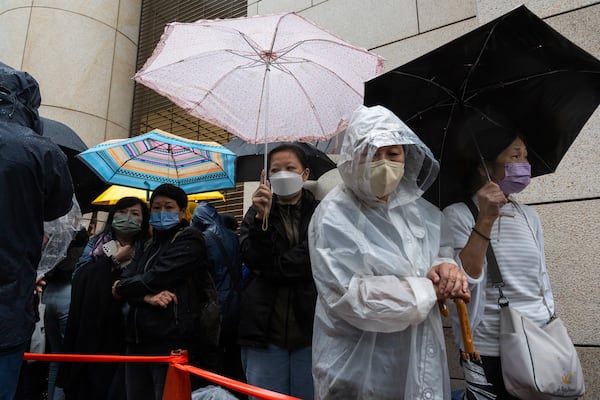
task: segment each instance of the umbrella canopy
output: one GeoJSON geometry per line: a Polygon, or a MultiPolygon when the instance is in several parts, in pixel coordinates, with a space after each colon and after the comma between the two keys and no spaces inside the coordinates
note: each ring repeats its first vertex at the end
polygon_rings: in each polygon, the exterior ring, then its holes
{"type": "Polygon", "coordinates": [[[568,40],[523,6],[522,6],[433,51],[366,83],[365,105],[383,105],[395,113],[420,136],[440,162],[441,170],[438,180],[424,196],[442,208],[451,203],[463,200],[468,193],[465,178],[481,162],[476,144],[485,153],[493,154],[509,144],[517,133],[523,137],[527,145],[533,177],[553,172],[572,143],[600,102],[600,61],[568,40]]]}
{"type": "MultiPolygon", "coordinates": [[[[265,146],[261,145],[248,143],[238,138],[231,141],[224,146],[235,153],[237,157],[236,164],[236,182],[257,181],[263,168],[263,162],[265,146]]],[[[293,142],[293,144],[298,146],[303,150],[306,157],[307,166],[310,170],[309,180],[316,180],[326,172],[336,168],[336,164],[326,154],[310,143],[298,142],[293,142]]],[[[275,142],[268,145],[268,151],[284,143],[285,142],[275,142]]]]}
{"type": "Polygon", "coordinates": [[[43,132],[43,136],[50,138],[55,143],[59,146],[68,158],[68,165],[71,175],[73,183],[75,195],[79,204],[82,213],[86,213],[92,211],[91,203],[93,199],[105,190],[109,186],[81,162],[76,156],[88,148],[75,131],[65,124],[58,121],[47,118],[41,117],[43,132]]]}
{"type": "MultiPolygon", "coordinates": [[[[92,205],[103,206],[111,206],[117,203],[122,197],[136,197],[145,201],[149,200],[152,194],[151,191],[116,185],[112,185],[92,201],[92,205]]],[[[225,197],[220,191],[212,191],[210,192],[188,194],[188,201],[192,202],[193,201],[214,200],[216,199],[225,201],[225,197]]]]}
{"type": "Polygon", "coordinates": [[[164,182],[179,186],[187,193],[194,193],[231,188],[235,186],[235,154],[229,150],[215,142],[197,141],[182,138],[160,130],[154,130],[143,135],[128,139],[107,141],[85,151],[77,156],[107,183],[149,190],[153,190],[164,182]]]}
{"type": "Polygon", "coordinates": [[[134,77],[136,81],[149,87],[168,98],[191,114],[225,129],[251,143],[260,143],[280,141],[311,141],[327,138],[342,130],[351,114],[362,102],[364,81],[373,77],[382,69],[383,59],[364,49],[353,46],[294,13],[274,15],[168,24],[153,54],[134,77]]]}
{"type": "Polygon", "coordinates": [[[43,136],[48,137],[55,143],[60,146],[63,151],[68,151],[78,153],[86,150],[88,147],[73,129],[61,122],[51,119],[43,117],[40,117],[43,129],[43,136]]]}

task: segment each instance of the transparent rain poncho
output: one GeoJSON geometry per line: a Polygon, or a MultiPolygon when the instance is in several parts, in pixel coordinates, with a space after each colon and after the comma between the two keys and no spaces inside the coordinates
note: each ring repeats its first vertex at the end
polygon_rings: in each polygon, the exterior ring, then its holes
{"type": "Polygon", "coordinates": [[[443,331],[433,284],[426,276],[431,267],[444,262],[454,263],[449,241],[440,239],[440,228],[443,216],[438,209],[420,197],[424,190],[434,181],[438,171],[438,165],[429,150],[405,124],[385,108],[377,106],[371,108],[361,107],[355,112],[346,131],[338,166],[343,183],[334,188],[321,202],[309,225],[309,245],[313,274],[318,291],[313,338],[313,375],[315,379],[315,398],[320,399],[449,399],[450,391],[443,331]],[[403,144],[405,153],[405,173],[397,189],[390,194],[387,202],[379,200],[371,193],[368,167],[378,147],[403,144]]]}
{"type": "Polygon", "coordinates": [[[80,229],[82,216],[80,207],[74,195],[73,197],[71,210],[63,216],[51,221],[44,222],[44,232],[47,240],[42,246],[42,255],[37,270],[37,276],[40,277],[53,268],[66,257],[68,247],[78,230],[80,229]]]}

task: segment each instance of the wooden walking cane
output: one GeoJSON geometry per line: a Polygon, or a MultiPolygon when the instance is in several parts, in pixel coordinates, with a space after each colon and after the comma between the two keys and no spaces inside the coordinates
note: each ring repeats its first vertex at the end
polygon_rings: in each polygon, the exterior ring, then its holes
{"type": "Polygon", "coordinates": [[[478,352],[475,352],[470,326],[466,304],[463,300],[459,298],[455,298],[454,301],[457,307],[457,311],[459,319],[464,348],[461,354],[464,359],[473,361],[476,360],[480,360],[480,356],[478,352]]]}

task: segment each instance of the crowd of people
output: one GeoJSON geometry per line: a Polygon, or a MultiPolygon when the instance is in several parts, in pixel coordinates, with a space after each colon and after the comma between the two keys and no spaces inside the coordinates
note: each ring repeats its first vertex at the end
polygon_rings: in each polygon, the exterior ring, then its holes
{"type": "MultiPolygon", "coordinates": [[[[268,163],[239,229],[207,202],[199,204],[188,221],[186,192],[167,183],[155,188],[148,202],[132,197],[121,198],[110,210],[103,232],[88,239],[74,233],[66,270],[63,262],[45,299],[69,293],[67,317],[52,347],[66,353],[89,354],[168,355],[173,350],[186,348],[191,364],[261,387],[304,399],[450,399],[450,384],[440,310],[448,299],[460,298],[468,303],[475,344],[484,357],[485,377],[501,400],[510,398],[503,385],[498,345],[499,313],[486,272],[486,248],[493,243],[513,307],[541,325],[554,313],[554,303],[544,259],[542,227],[535,211],[510,197],[529,183],[526,143],[515,133],[509,140],[484,149],[487,163],[475,167],[472,193],[464,193],[480,212],[474,217],[465,203],[455,203],[442,211],[421,197],[436,178],[440,167],[429,149],[410,128],[386,108],[360,106],[348,124],[338,162],[341,182],[319,202],[303,185],[311,172],[303,150],[293,144],[283,144],[268,153],[268,163]]],[[[29,75],[0,64],[0,177],[2,187],[12,190],[0,198],[5,227],[0,233],[0,400],[12,400],[17,386],[19,371],[35,322],[33,294],[43,238],[42,222],[60,217],[71,209],[73,191],[65,158],[57,146],[40,136],[38,84],[29,75]]],[[[88,363],[62,363],[49,382],[49,399],[162,399],[167,367],[165,363],[88,363]]],[[[192,379],[192,390],[208,383],[192,379]]]]}

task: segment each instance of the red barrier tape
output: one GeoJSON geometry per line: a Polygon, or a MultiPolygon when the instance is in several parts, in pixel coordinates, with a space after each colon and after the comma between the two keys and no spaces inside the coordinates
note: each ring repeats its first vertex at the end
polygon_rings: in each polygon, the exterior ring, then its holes
{"type": "Polygon", "coordinates": [[[70,354],[52,354],[30,353],[24,353],[24,360],[50,361],[69,362],[156,362],[179,363],[187,363],[188,359],[187,356],[180,355],[162,356],[133,356],[111,355],[92,355],[70,354]]]}
{"type": "Polygon", "coordinates": [[[202,377],[225,387],[266,400],[300,400],[300,399],[269,390],[263,389],[241,382],[198,368],[189,365],[171,364],[175,367],[179,369],[202,377]]]}
{"type": "Polygon", "coordinates": [[[167,362],[179,369],[202,377],[210,381],[239,392],[251,395],[266,400],[300,400],[300,399],[265,389],[260,388],[241,382],[198,368],[188,365],[181,365],[188,363],[187,355],[156,356],[133,356],[111,355],[92,355],[70,354],[52,354],[30,353],[24,353],[24,360],[48,361],[71,362],[167,362]]]}

